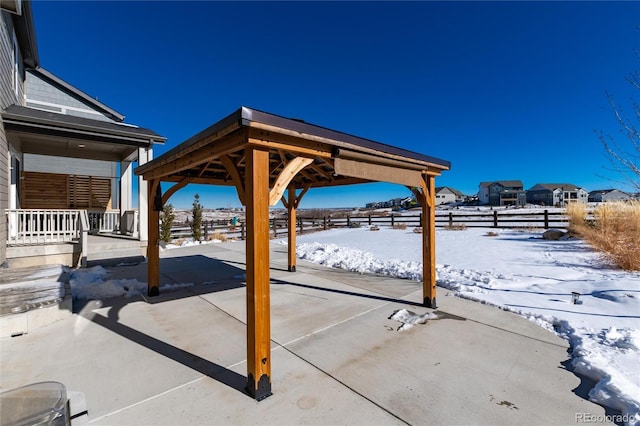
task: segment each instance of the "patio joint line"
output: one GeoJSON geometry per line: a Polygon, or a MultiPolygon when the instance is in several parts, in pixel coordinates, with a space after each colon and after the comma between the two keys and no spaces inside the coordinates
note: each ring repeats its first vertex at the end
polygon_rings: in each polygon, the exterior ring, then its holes
{"type": "Polygon", "coordinates": [[[129,409],[145,403],[170,393],[174,391],[197,382],[208,376],[203,376],[200,377],[187,382],[144,399],[124,407],[118,409],[91,420],[87,423],[93,423],[99,421],[108,417],[122,412],[129,409]]]}
{"type": "MultiPolygon", "coordinates": [[[[284,344],[280,343],[274,339],[270,339],[271,342],[278,346],[271,351],[281,348],[317,370],[349,390],[377,407],[403,423],[407,425],[411,424],[391,411],[360,392],[315,364],[289,349],[286,346],[311,336],[315,334],[320,333],[336,326],[342,324],[391,304],[391,302],[387,302],[380,305],[359,313],[348,318],[314,331],[298,338],[292,340],[284,344]]],[[[235,317],[212,302],[199,295],[198,296],[217,309],[245,325],[245,322],[235,317]]],[[[243,360],[232,365],[226,368],[232,368],[247,361],[243,360]]]]}

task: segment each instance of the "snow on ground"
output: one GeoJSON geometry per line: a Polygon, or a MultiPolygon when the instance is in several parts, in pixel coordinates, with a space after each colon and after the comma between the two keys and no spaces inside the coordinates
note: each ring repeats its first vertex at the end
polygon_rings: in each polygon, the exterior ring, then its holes
{"type": "MultiPolygon", "coordinates": [[[[437,284],[449,290],[448,295],[454,295],[498,306],[522,315],[567,339],[571,346],[573,366],[576,372],[598,382],[588,395],[593,401],[620,411],[627,425],[640,423],[640,273],[625,272],[605,265],[600,255],[580,240],[551,241],[541,239],[541,232],[501,231],[495,236],[487,236],[488,229],[472,228],[461,231],[438,229],[436,233],[437,284]],[[572,292],[579,293],[578,303],[572,303],[572,292]]],[[[422,236],[411,231],[386,228],[371,232],[367,227],[326,231],[298,237],[297,257],[331,267],[366,273],[373,273],[418,280],[422,277],[422,236]]],[[[429,319],[398,311],[395,318],[409,326],[429,319]]]]}

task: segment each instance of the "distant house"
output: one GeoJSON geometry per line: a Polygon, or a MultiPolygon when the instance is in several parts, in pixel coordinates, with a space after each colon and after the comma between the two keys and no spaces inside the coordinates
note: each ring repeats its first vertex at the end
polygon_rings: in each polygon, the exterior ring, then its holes
{"type": "Polygon", "coordinates": [[[587,191],[572,184],[567,183],[547,184],[540,183],[535,185],[526,192],[527,203],[548,206],[564,207],[569,203],[576,202],[587,203],[588,199],[588,193],[587,191]]]}
{"type": "MultiPolygon", "coordinates": [[[[139,215],[141,224],[137,222],[137,212],[133,207],[133,170],[135,163],[142,164],[152,159],[153,144],[164,143],[165,138],[150,130],[123,123],[124,116],[41,67],[37,48],[30,0],[0,2],[0,115],[0,190],[0,265],[11,266],[18,263],[15,256],[41,264],[52,263],[69,264],[66,248],[58,247],[65,253],[52,256],[51,245],[68,246],[78,242],[80,228],[94,232],[127,233],[143,241],[147,241],[146,213],[139,215]]],[[[147,185],[138,185],[139,209],[146,209],[147,185]]]]}
{"type": "Polygon", "coordinates": [[[366,203],[365,208],[375,209],[388,208],[398,209],[403,208],[409,208],[415,201],[414,197],[409,196],[404,198],[396,198],[386,201],[378,202],[366,203]]]}
{"type": "Polygon", "coordinates": [[[435,204],[438,205],[464,201],[464,195],[459,191],[455,189],[448,187],[435,187],[435,204]]]}
{"type": "Polygon", "coordinates": [[[502,180],[504,181],[480,182],[478,196],[480,204],[495,206],[521,206],[526,204],[526,194],[523,188],[523,183],[519,180],[502,180]]]}
{"type": "Polygon", "coordinates": [[[603,202],[622,201],[626,201],[632,199],[632,196],[622,191],[615,189],[605,189],[601,190],[595,190],[588,193],[588,202],[603,202]]]}

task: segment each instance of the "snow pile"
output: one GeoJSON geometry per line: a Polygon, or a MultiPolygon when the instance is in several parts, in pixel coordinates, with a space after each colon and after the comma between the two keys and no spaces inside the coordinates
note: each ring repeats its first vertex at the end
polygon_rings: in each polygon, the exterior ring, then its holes
{"type": "Polygon", "coordinates": [[[412,327],[417,324],[426,324],[430,320],[439,319],[438,315],[434,313],[427,313],[420,315],[408,310],[404,309],[400,309],[395,311],[388,319],[394,320],[403,323],[398,329],[398,331],[404,331],[412,327]]]}
{"type": "MultiPolygon", "coordinates": [[[[613,269],[604,264],[601,256],[580,240],[554,241],[543,240],[540,232],[500,230],[497,236],[490,236],[486,229],[470,228],[463,231],[449,231],[440,229],[436,230],[437,270],[437,284],[457,296],[497,306],[524,316],[537,324],[558,334],[570,342],[572,354],[572,364],[576,372],[594,380],[597,384],[589,395],[593,401],[620,411],[626,424],[640,424],[640,274],[613,269]],[[572,303],[572,293],[579,293],[579,303],[572,303]]],[[[382,228],[377,232],[369,232],[367,228],[334,230],[299,236],[296,250],[298,257],[330,267],[418,280],[422,280],[422,236],[409,231],[382,228]]]]}
{"type": "Polygon", "coordinates": [[[372,254],[361,250],[345,248],[335,244],[308,243],[297,245],[297,253],[300,258],[329,267],[345,269],[350,271],[362,273],[372,273],[388,275],[401,278],[405,278],[417,280],[422,278],[422,267],[421,263],[409,261],[395,260],[384,260],[377,258],[372,254]]]}
{"type": "MultiPolygon", "coordinates": [[[[146,294],[148,286],[146,282],[141,282],[135,279],[122,279],[118,280],[108,279],[108,271],[101,266],[96,266],[91,268],[75,270],[70,271],[70,284],[73,298],[78,299],[87,299],[98,300],[123,296],[129,298],[144,294],[146,294]]],[[[186,283],[182,284],[166,284],[160,287],[163,290],[173,290],[186,287],[193,286],[193,283],[186,283]]]]}
{"type": "Polygon", "coordinates": [[[559,333],[564,336],[571,342],[572,350],[572,366],[576,372],[592,379],[598,383],[589,393],[589,398],[593,401],[620,411],[628,424],[637,424],[640,420],[640,389],[638,383],[640,360],[639,354],[640,346],[640,329],[618,329],[614,327],[598,331],[585,329],[575,330],[564,321],[558,328],[559,333]]]}

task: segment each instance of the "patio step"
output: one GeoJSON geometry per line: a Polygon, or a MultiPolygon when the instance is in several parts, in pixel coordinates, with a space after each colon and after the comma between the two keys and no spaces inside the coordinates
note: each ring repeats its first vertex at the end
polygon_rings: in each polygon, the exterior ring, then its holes
{"type": "Polygon", "coordinates": [[[87,256],[87,266],[104,265],[115,265],[121,263],[139,262],[143,260],[146,253],[146,246],[138,240],[132,240],[119,238],[99,237],[95,237],[89,236],[89,250],[87,256]]]}
{"type": "Polygon", "coordinates": [[[72,315],[72,301],[70,288],[68,283],[69,277],[61,265],[49,265],[36,267],[0,269],[0,338],[19,336],[72,315]]]}

